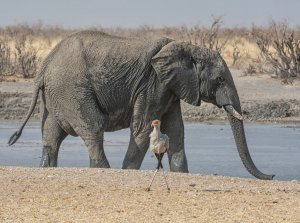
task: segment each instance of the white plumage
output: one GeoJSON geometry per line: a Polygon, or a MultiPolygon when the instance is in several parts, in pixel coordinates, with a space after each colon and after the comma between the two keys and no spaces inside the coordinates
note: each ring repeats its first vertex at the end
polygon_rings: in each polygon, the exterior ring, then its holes
{"type": "Polygon", "coordinates": [[[162,162],[161,163],[164,154],[168,151],[169,147],[169,137],[165,134],[161,133],[160,128],[161,123],[160,121],[156,119],[157,120],[153,120],[151,125],[153,128],[153,130],[149,136],[150,138],[150,143],[149,147],[154,153],[158,161],[158,163],[156,169],[156,170],[152,179],[149,186],[148,185],[147,191],[149,191],[153,181],[157,173],[160,168],[162,169],[167,188],[169,191],[170,189],[167,182],[165,174],[164,174],[162,162]]]}
{"type": "Polygon", "coordinates": [[[162,123],[158,120],[154,120],[152,123],[153,128],[154,126],[153,130],[150,135],[150,149],[156,154],[164,154],[169,148],[169,137],[165,134],[161,133],[160,128],[160,124],[162,123]]]}

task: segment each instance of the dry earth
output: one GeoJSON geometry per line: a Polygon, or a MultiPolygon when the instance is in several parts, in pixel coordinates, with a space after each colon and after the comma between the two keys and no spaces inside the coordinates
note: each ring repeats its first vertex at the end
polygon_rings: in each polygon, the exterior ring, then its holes
{"type": "Polygon", "coordinates": [[[0,222],[7,222],[246,222],[282,222],[300,223],[300,183],[296,181],[287,182],[281,181],[265,181],[216,176],[206,176],[190,174],[167,173],[167,179],[171,189],[169,193],[164,184],[162,173],[158,173],[150,192],[145,191],[154,172],[148,171],[120,170],[106,169],[79,169],[59,168],[55,169],[23,168],[16,168],[2,167],[0,171],[0,222]]]}

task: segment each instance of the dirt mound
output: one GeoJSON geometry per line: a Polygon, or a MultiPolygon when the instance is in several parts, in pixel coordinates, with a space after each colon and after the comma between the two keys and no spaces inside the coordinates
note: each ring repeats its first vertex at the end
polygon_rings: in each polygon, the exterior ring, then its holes
{"type": "MultiPolygon", "coordinates": [[[[0,117],[1,119],[10,120],[14,120],[23,119],[25,116],[30,106],[32,98],[32,93],[7,92],[0,92],[0,99],[1,97],[0,104],[0,117]]],[[[32,116],[35,120],[39,117],[39,112],[40,108],[39,103],[38,103],[34,112],[32,116]]]]}
{"type": "Polygon", "coordinates": [[[282,100],[278,101],[273,101],[265,103],[259,103],[251,102],[245,103],[245,107],[243,110],[243,114],[247,119],[254,120],[271,120],[284,118],[295,117],[299,117],[300,113],[300,102],[296,100],[291,100],[285,101],[282,100]]]}
{"type": "MultiPolygon", "coordinates": [[[[248,101],[242,103],[242,111],[245,121],[260,122],[266,121],[269,122],[292,121],[298,121],[300,117],[300,101],[296,100],[290,100],[286,101],[281,100],[277,101],[272,101],[268,102],[258,101],[248,101]]],[[[224,109],[220,109],[215,106],[210,104],[204,103],[199,107],[194,107],[189,105],[185,103],[182,103],[183,116],[185,121],[194,122],[219,121],[223,121],[227,120],[227,115],[224,109]]]]}
{"type": "MultiPolygon", "coordinates": [[[[278,122],[286,120],[289,121],[296,121],[300,120],[300,100],[284,100],[264,102],[262,101],[249,101],[242,103],[243,115],[246,121],[257,122],[265,121],[272,122],[278,122]]],[[[32,93],[6,92],[0,92],[0,119],[9,120],[20,120],[24,118],[30,106],[32,93]]],[[[184,120],[190,122],[199,122],[222,121],[227,121],[227,115],[225,111],[211,104],[204,103],[199,107],[192,106],[183,102],[182,103],[182,112],[184,120]]],[[[40,111],[39,100],[31,119],[38,119],[40,111]]]]}

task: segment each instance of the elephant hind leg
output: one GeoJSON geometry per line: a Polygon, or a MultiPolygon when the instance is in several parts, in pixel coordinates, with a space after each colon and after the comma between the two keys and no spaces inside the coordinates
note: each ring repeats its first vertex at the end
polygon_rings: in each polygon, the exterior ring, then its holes
{"type": "Polygon", "coordinates": [[[90,167],[93,168],[110,168],[109,162],[108,161],[104,152],[103,145],[103,140],[104,132],[100,132],[97,134],[92,134],[88,136],[87,135],[81,136],[81,137],[85,143],[88,149],[90,160],[90,167]]]}
{"type": "Polygon", "coordinates": [[[59,148],[62,142],[66,137],[68,134],[60,127],[55,118],[51,116],[45,110],[42,125],[42,126],[43,148],[41,161],[40,164],[41,167],[57,167],[57,163],[59,148]]]}
{"type": "Polygon", "coordinates": [[[108,161],[104,152],[103,144],[104,132],[104,127],[106,118],[99,108],[96,99],[90,94],[89,100],[85,99],[75,103],[80,104],[80,108],[76,110],[73,115],[68,117],[71,124],[72,122],[72,127],[75,131],[77,135],[81,137],[85,144],[88,150],[90,159],[90,167],[110,168],[110,166],[108,161]]]}

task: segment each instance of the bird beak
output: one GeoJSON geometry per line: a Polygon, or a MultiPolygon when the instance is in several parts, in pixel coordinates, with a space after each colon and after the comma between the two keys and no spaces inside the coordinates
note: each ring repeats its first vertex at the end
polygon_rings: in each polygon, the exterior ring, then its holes
{"type": "Polygon", "coordinates": [[[151,127],[154,127],[159,125],[159,120],[153,120],[151,124],[151,127]]]}

